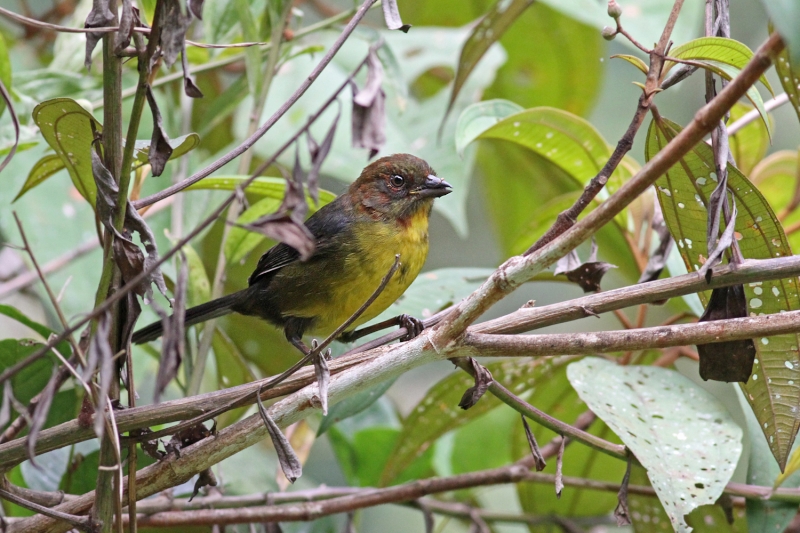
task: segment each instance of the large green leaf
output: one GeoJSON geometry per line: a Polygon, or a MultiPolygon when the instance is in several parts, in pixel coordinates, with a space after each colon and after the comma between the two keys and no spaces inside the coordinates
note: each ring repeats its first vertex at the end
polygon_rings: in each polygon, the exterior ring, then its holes
{"type": "MultiPolygon", "coordinates": [[[[670,50],[669,56],[679,59],[690,60],[708,60],[717,61],[740,70],[751,60],[753,53],[745,44],[732,39],[721,37],[702,37],[680,45],[670,50]]],[[[775,93],[764,74],[758,80],[773,94],[775,93]]],[[[664,70],[664,75],[674,66],[675,62],[668,62],[664,70]]]]}
{"type": "Polygon", "coordinates": [[[79,193],[93,206],[95,205],[96,189],[91,166],[91,153],[93,137],[93,130],[102,133],[102,126],[90,113],[74,100],[67,98],[56,98],[41,103],[34,108],[33,120],[38,125],[45,140],[61,159],[79,193]]]}
{"type": "MultiPolygon", "coordinates": [[[[798,334],[790,334],[756,339],[757,358],[752,377],[743,388],[774,454],[780,465],[784,465],[799,426],[795,407],[800,399],[800,363],[798,334]]],[[[701,141],[656,182],[659,201],[666,221],[689,271],[698,270],[707,257],[706,224],[708,199],[717,184],[712,149],[701,141]]],[[[738,211],[735,227],[737,240],[745,258],[762,259],[792,255],[785,234],[771,207],[757,188],[732,165],[728,165],[728,185],[734,196],[738,211]]],[[[800,309],[796,278],[744,284],[749,313],[761,315],[800,309]]],[[[680,131],[680,127],[665,119],[653,120],[648,132],[646,154],[648,161],[680,131]]],[[[707,291],[699,294],[705,305],[709,296],[707,291]]]]}
{"type": "Polygon", "coordinates": [[[691,531],[683,516],[702,505],[715,503],[732,475],[742,450],[742,431],[722,404],[710,394],[674,370],[645,366],[621,366],[601,358],[589,357],[569,365],[567,372],[570,382],[592,411],[610,426],[646,469],[654,488],[676,531],[682,532],[691,531]]]}
{"type": "Polygon", "coordinates": [[[762,0],[762,4],[768,15],[782,37],[786,40],[788,49],[793,61],[800,61],[800,34],[798,34],[797,29],[800,25],[800,5],[794,0],[762,0]]]}
{"type": "Polygon", "coordinates": [[[800,210],[791,207],[798,190],[800,174],[798,170],[798,151],[782,150],[773,153],[758,163],[751,173],[751,179],[765,197],[776,212],[780,213],[779,218],[788,232],[790,228],[794,229],[787,236],[790,246],[792,250],[800,249],[800,231],[795,230],[800,226],[800,210]]]}
{"type": "Polygon", "coordinates": [[[500,121],[510,116],[524,111],[523,107],[511,101],[502,99],[492,99],[475,103],[467,107],[458,118],[455,135],[455,146],[459,154],[463,154],[464,148],[484,132],[500,121]]]}
{"type": "MultiPolygon", "coordinates": [[[[762,430],[758,421],[748,406],[744,397],[740,392],[739,399],[746,421],[746,428],[750,443],[750,451],[747,475],[747,483],[762,486],[773,486],[776,480],[781,473],[778,465],[771,456],[769,447],[762,437],[762,430]]],[[[746,499],[747,519],[750,530],[754,532],[775,533],[783,532],[796,515],[798,506],[792,503],[776,501],[766,501],[759,499],[746,499]]],[[[794,473],[782,484],[787,487],[800,487],[800,473],[794,473]]],[[[796,455],[798,448],[796,442],[793,448],[796,455]]]]}
{"type": "MultiPolygon", "coordinates": [[[[597,516],[606,515],[614,509],[617,499],[615,493],[584,487],[566,487],[558,499],[552,484],[538,483],[519,483],[516,488],[520,504],[524,512],[537,515],[553,515],[568,518],[579,516],[597,516]]],[[[541,381],[526,401],[557,419],[573,424],[578,417],[589,409],[569,384],[565,366],[560,366],[547,381],[541,381]]],[[[565,449],[563,461],[563,475],[579,477],[619,484],[627,467],[624,462],[577,442],[571,442],[565,449]]],[[[514,460],[531,454],[522,423],[518,419],[512,442],[514,460]]],[[[608,440],[619,441],[606,424],[599,419],[586,430],[592,434],[608,440]]],[[[554,432],[530,421],[530,427],[541,447],[557,436],[554,432]]],[[[554,457],[549,459],[544,472],[554,474],[558,463],[554,457]]],[[[551,525],[528,528],[533,533],[543,533],[552,531],[551,525]]]]}
{"type": "MultiPolygon", "coordinates": [[[[788,96],[793,109],[800,120],[800,54],[796,54],[793,58],[788,49],[784,48],[777,56],[777,61],[775,61],[775,69],[782,87],[788,96]]],[[[800,10],[798,10],[798,16],[800,16],[800,10]]]]}
{"type": "MultiPolygon", "coordinates": [[[[458,406],[459,401],[464,392],[475,383],[473,378],[464,372],[455,372],[432,387],[420,402],[403,421],[400,436],[397,440],[391,453],[392,461],[387,463],[380,477],[382,486],[389,484],[418,457],[432,446],[437,439],[446,433],[463,425],[499,405],[500,401],[487,393],[475,406],[466,411],[461,410],[458,406]]],[[[546,383],[555,370],[575,358],[563,357],[554,359],[512,360],[486,365],[495,379],[517,394],[527,393],[542,383],[546,383]]]]}
{"type": "Polygon", "coordinates": [[[501,38],[508,28],[518,20],[523,12],[533,4],[534,0],[497,0],[480,21],[476,24],[468,37],[463,44],[459,58],[455,78],[452,86],[446,114],[449,112],[463,85],[491,45],[501,38]]]}
{"type": "Polygon", "coordinates": [[[31,169],[25,182],[13,201],[17,200],[27,192],[43,182],[52,175],[65,168],[64,162],[58,154],[47,154],[35,163],[31,169]]]}

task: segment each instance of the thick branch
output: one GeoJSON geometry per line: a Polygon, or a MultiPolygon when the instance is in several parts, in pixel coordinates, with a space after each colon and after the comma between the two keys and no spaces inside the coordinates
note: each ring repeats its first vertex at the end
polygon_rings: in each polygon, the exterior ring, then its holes
{"type": "Polygon", "coordinates": [[[652,349],[740,340],[800,332],[800,311],[791,311],[785,313],[732,319],[627,330],[583,333],[528,335],[503,335],[468,333],[464,339],[465,346],[471,347],[473,356],[507,357],[512,356],[549,356],[567,354],[591,354],[633,350],[652,349]]]}

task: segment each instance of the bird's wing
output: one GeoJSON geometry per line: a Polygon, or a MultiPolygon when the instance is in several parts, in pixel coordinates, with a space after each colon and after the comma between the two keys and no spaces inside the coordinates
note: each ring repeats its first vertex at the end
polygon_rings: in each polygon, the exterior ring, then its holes
{"type": "MultiPolygon", "coordinates": [[[[315,251],[310,261],[321,258],[334,247],[336,241],[348,224],[348,218],[342,210],[342,206],[334,206],[337,202],[336,200],[322,207],[304,223],[315,239],[315,251]]],[[[263,254],[249,280],[249,286],[270,276],[279,270],[299,260],[301,256],[296,249],[284,243],[279,243],[263,254]]]]}

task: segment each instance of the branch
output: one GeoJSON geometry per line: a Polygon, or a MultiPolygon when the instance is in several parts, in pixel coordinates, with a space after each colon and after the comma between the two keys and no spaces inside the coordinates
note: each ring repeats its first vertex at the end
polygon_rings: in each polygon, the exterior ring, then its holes
{"type": "Polygon", "coordinates": [[[583,333],[528,335],[504,335],[473,333],[466,333],[463,343],[472,349],[470,355],[486,357],[531,356],[547,356],[573,354],[591,354],[633,350],[652,349],[740,340],[800,332],[800,311],[790,311],[783,313],[759,316],[627,330],[583,333]]]}
{"type": "Polygon", "coordinates": [[[705,277],[695,272],[683,275],[601,292],[567,301],[540,307],[530,307],[522,308],[505,316],[477,324],[469,328],[469,333],[490,333],[503,334],[520,333],[543,327],[579,319],[631,306],[650,303],[721,287],[759,281],[764,281],[796,277],[800,275],[800,256],[788,256],[779,258],[762,260],[746,260],[738,265],[727,265],[715,267],[710,282],[706,282],[705,277]]]}
{"type": "Polygon", "coordinates": [[[781,51],[785,45],[778,34],[773,34],[757,51],[738,76],[710,102],[697,111],[693,120],[661,151],[642,167],[640,171],[605,201],[581,220],[554,240],[529,255],[510,258],[478,289],[457,306],[434,331],[431,342],[440,349],[446,347],[464,332],[468,326],[495,303],[532,277],[551,265],[596,232],[649,187],[705,136],[771,65],[770,56],[781,51]]]}

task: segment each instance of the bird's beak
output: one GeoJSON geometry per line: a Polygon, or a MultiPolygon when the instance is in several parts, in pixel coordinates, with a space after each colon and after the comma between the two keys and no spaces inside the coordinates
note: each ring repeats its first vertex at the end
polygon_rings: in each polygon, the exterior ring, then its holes
{"type": "Polygon", "coordinates": [[[448,194],[452,192],[452,186],[444,180],[434,175],[430,175],[426,177],[424,185],[415,192],[419,197],[428,198],[437,198],[448,194]]]}

